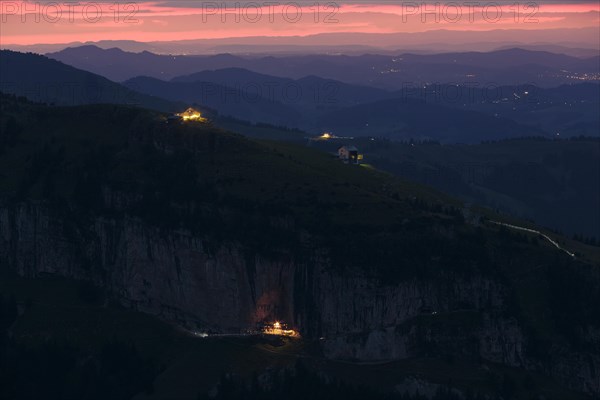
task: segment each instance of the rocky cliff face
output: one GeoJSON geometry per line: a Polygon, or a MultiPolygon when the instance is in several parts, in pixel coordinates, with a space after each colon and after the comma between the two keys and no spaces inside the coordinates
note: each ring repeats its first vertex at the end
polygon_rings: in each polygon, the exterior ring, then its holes
{"type": "Polygon", "coordinates": [[[564,352],[545,365],[527,356],[527,339],[516,320],[505,313],[506,292],[502,284],[491,279],[475,276],[470,278],[444,277],[434,280],[410,280],[394,284],[385,284],[363,272],[337,271],[329,266],[325,253],[316,249],[309,261],[298,262],[288,255],[266,256],[247,252],[240,243],[230,242],[211,245],[202,237],[185,231],[161,230],[129,217],[110,218],[96,217],[76,226],[37,202],[0,207],[0,263],[24,276],[33,277],[48,273],[92,281],[104,287],[125,305],[183,325],[214,332],[238,332],[253,328],[259,322],[280,319],[299,329],[305,337],[320,340],[324,354],[328,357],[369,361],[409,358],[426,354],[451,354],[529,368],[543,369],[574,388],[600,394],[600,358],[564,352]]]}

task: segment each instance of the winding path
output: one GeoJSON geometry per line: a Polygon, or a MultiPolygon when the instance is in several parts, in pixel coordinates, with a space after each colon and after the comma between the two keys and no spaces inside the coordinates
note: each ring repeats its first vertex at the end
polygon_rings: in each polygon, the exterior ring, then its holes
{"type": "Polygon", "coordinates": [[[489,222],[499,225],[508,227],[514,229],[523,231],[540,235],[557,248],[562,251],[569,255],[570,257],[575,258],[575,254],[570,252],[562,247],[554,240],[547,235],[537,230],[532,229],[518,226],[492,220],[489,220],[489,222]]]}

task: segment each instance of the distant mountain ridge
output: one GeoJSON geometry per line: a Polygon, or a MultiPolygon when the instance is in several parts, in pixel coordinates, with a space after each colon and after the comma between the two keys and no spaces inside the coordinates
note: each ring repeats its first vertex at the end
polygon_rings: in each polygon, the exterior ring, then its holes
{"type": "Polygon", "coordinates": [[[323,33],[301,36],[259,36],[143,42],[128,40],[103,40],[95,42],[75,42],[59,44],[7,45],[1,47],[19,51],[30,51],[40,53],[56,52],[66,48],[87,45],[95,45],[102,48],[118,47],[128,51],[140,52],[145,50],[160,54],[216,54],[226,52],[235,52],[241,54],[271,54],[283,52],[301,54],[320,53],[363,54],[371,49],[375,52],[395,52],[416,49],[426,53],[473,51],[490,51],[503,47],[525,47],[556,50],[558,45],[563,48],[587,49],[587,52],[560,50],[556,52],[580,56],[589,55],[589,50],[599,50],[596,27],[572,29],[549,29],[541,30],[495,29],[479,32],[474,36],[468,31],[461,31],[441,29],[415,33],[379,33],[345,32],[323,33]]]}
{"type": "Polygon", "coordinates": [[[281,103],[264,97],[259,94],[250,93],[234,88],[225,86],[212,82],[201,81],[191,82],[168,82],[148,77],[138,77],[124,82],[125,86],[151,96],[161,97],[174,102],[180,101],[189,104],[197,104],[217,110],[220,114],[254,122],[264,122],[286,126],[296,126],[300,123],[301,115],[296,110],[281,103]]]}
{"type": "Polygon", "coordinates": [[[276,76],[263,74],[240,68],[225,68],[216,70],[208,70],[185,76],[174,77],[170,82],[195,82],[200,81],[211,82],[226,86],[251,90],[262,93],[268,99],[301,106],[314,107],[327,107],[359,104],[391,97],[393,95],[388,91],[371,87],[344,83],[333,79],[323,78],[313,75],[303,77],[299,79],[283,78],[276,76]]]}
{"type": "Polygon", "coordinates": [[[268,76],[241,69],[230,69],[207,71],[187,76],[175,78],[168,82],[148,77],[140,77],[126,81],[124,85],[146,94],[171,100],[200,104],[218,110],[220,114],[257,122],[264,122],[307,130],[314,134],[331,131],[341,136],[368,136],[387,137],[391,139],[406,139],[413,138],[437,140],[444,142],[460,142],[475,143],[484,140],[526,136],[547,136],[546,132],[535,127],[517,123],[506,118],[499,118],[476,111],[457,109],[444,104],[433,104],[405,97],[401,94],[367,87],[355,86],[316,77],[307,77],[297,80],[268,76]],[[293,97],[285,97],[286,89],[293,88],[293,97]]]}
{"type": "Polygon", "coordinates": [[[25,97],[36,102],[52,103],[58,105],[74,105],[108,103],[114,104],[137,105],[161,111],[173,111],[181,108],[181,104],[167,101],[157,97],[145,95],[130,89],[101,76],[68,65],[45,56],[2,50],[0,54],[0,91],[25,97]]]}
{"type": "Polygon", "coordinates": [[[103,50],[95,46],[82,46],[48,54],[48,56],[79,68],[85,69],[116,81],[122,81],[139,76],[146,76],[166,80],[203,71],[227,68],[242,68],[263,74],[295,79],[310,75],[333,79],[347,83],[370,86],[386,89],[400,89],[408,82],[438,82],[443,83],[475,81],[480,83],[511,84],[526,82],[533,82],[540,86],[556,86],[560,84],[577,82],[573,75],[600,72],[597,57],[583,59],[549,52],[512,49],[489,52],[447,53],[428,55],[410,53],[395,55],[367,54],[357,56],[335,55],[243,56],[220,54],[209,56],[175,56],[159,55],[147,52],[131,53],[116,49],[103,50]]]}
{"type": "Polygon", "coordinates": [[[445,85],[430,85],[423,88],[408,87],[398,91],[391,91],[364,86],[347,84],[339,81],[312,76],[296,79],[284,78],[262,74],[239,68],[225,68],[176,77],[167,82],[144,77],[128,80],[125,85],[151,95],[201,104],[217,109],[224,115],[298,128],[314,133],[330,130],[344,136],[348,135],[386,137],[397,139],[417,138],[434,140],[466,142],[528,136],[547,136],[559,132],[564,137],[584,135],[596,137],[600,124],[597,108],[600,104],[600,93],[598,84],[564,85],[556,88],[544,89],[530,85],[504,86],[488,88],[484,87],[445,85]]]}
{"type": "MultiPolygon", "coordinates": [[[[330,130],[339,135],[374,136],[395,139],[419,138],[451,142],[477,142],[484,140],[529,136],[547,136],[560,132],[563,136],[592,135],[599,125],[596,106],[600,103],[595,85],[575,85],[552,89],[538,89],[528,97],[542,99],[539,103],[514,99],[514,87],[501,87],[500,95],[510,99],[497,104],[485,92],[475,91],[467,103],[435,98],[426,102],[410,100],[410,95],[404,91],[391,91],[314,76],[307,76],[297,79],[268,75],[237,67],[196,72],[192,74],[174,77],[169,81],[146,77],[136,77],[121,85],[99,76],[38,55],[3,51],[0,56],[2,71],[0,90],[28,97],[32,100],[63,105],[106,103],[137,105],[164,111],[177,111],[191,104],[216,110],[220,116],[299,129],[315,134],[330,130]]],[[[229,54],[210,58],[226,63],[242,59],[229,54]]],[[[148,52],[133,56],[153,58],[158,57],[148,52]]],[[[187,57],[184,62],[191,63],[203,57],[187,57]]],[[[108,53],[130,55],[116,48],[108,53]]],[[[357,58],[371,60],[384,56],[365,56],[357,58]]],[[[264,64],[280,58],[272,57],[263,59],[264,64]]],[[[469,57],[482,57],[480,53],[469,57]]],[[[149,60],[142,65],[151,65],[149,60]]],[[[426,90],[440,90],[432,87],[426,90]]]]}
{"type": "Polygon", "coordinates": [[[546,136],[543,130],[515,122],[506,118],[499,118],[478,112],[466,110],[449,108],[439,104],[433,104],[418,100],[401,98],[395,98],[346,108],[323,115],[318,120],[319,125],[335,132],[342,132],[346,135],[385,137],[397,140],[417,139],[422,140],[434,140],[447,143],[457,142],[466,143],[477,143],[484,140],[495,140],[503,138],[530,136],[546,136]]]}

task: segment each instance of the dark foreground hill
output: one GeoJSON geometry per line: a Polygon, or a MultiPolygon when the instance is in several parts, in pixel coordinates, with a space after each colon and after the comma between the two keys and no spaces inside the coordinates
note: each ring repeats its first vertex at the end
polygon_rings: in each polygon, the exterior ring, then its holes
{"type": "Polygon", "coordinates": [[[216,385],[220,398],[243,398],[247,390],[277,390],[267,382],[287,382],[281,390],[297,387],[306,396],[336,392],[326,383],[342,379],[348,384],[368,384],[369,393],[389,393],[409,376],[418,376],[420,388],[430,382],[502,397],[564,399],[598,395],[600,282],[596,255],[584,246],[553,236],[562,246],[578,253],[574,259],[541,237],[493,224],[494,214],[469,208],[426,188],[359,166],[345,165],[304,147],[251,140],[204,124],[167,124],[157,112],[119,106],[51,107],[34,105],[3,95],[1,106],[2,146],[0,154],[0,268],[7,305],[5,349],[12,355],[6,369],[16,376],[4,390],[30,390],[49,380],[36,366],[47,365],[55,376],[50,398],[80,398],[112,388],[111,398],[130,398],[133,392],[144,398],[195,398],[216,385]],[[302,340],[225,339],[182,336],[156,320],[127,310],[141,311],[195,332],[238,333],[255,328],[257,323],[282,320],[300,332],[302,340]],[[58,288],[50,281],[58,276],[88,282],[91,286],[58,288]],[[361,363],[392,363],[378,369],[361,363]],[[281,369],[292,364],[295,375],[281,369]]]}

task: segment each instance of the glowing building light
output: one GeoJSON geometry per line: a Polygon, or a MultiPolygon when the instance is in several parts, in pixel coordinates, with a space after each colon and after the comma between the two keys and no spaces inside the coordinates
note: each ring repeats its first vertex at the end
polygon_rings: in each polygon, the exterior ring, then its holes
{"type": "Polygon", "coordinates": [[[287,329],[287,325],[277,321],[273,322],[275,323],[265,325],[262,331],[264,334],[271,335],[281,336],[296,337],[300,336],[298,332],[292,329],[287,329]]]}
{"type": "Polygon", "coordinates": [[[336,138],[338,137],[329,132],[325,132],[316,138],[318,140],[327,140],[336,138]]]}
{"type": "Polygon", "coordinates": [[[191,121],[206,122],[207,120],[206,118],[202,117],[201,113],[199,111],[192,108],[188,108],[187,110],[182,113],[177,114],[177,116],[181,117],[184,121],[191,121]]]}

